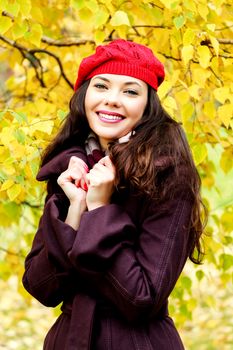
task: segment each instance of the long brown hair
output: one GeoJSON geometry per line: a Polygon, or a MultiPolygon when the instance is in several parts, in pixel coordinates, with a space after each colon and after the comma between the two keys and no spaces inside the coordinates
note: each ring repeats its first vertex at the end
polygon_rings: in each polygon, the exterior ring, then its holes
{"type": "MultiPolygon", "coordinates": [[[[207,216],[206,209],[202,202],[200,194],[201,181],[193,160],[190,149],[183,130],[180,124],[170,117],[162,107],[156,91],[149,86],[148,89],[148,101],[143,115],[141,119],[134,128],[135,133],[127,143],[120,144],[116,141],[109,144],[109,154],[117,170],[117,182],[119,186],[132,188],[138,192],[162,202],[168,197],[175,196],[178,190],[184,189],[188,191],[192,197],[193,201],[193,205],[191,219],[191,244],[189,257],[195,264],[200,264],[204,254],[202,250],[201,237],[205,224],[207,216]]],[[[75,145],[79,145],[83,147],[86,139],[90,131],[90,128],[86,117],[84,104],[86,92],[89,84],[89,79],[78,89],[72,97],[69,104],[70,110],[64,123],[59,132],[54,139],[45,150],[42,156],[42,166],[63,150],[75,145]]]]}

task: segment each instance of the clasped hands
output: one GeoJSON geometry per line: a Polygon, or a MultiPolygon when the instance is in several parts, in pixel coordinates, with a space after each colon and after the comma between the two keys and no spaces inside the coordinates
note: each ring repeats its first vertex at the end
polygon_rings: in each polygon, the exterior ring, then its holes
{"type": "Polygon", "coordinates": [[[70,201],[70,205],[74,205],[77,204],[82,206],[83,210],[92,210],[104,205],[109,204],[114,189],[115,177],[116,173],[115,168],[108,155],[103,158],[89,171],[88,167],[85,162],[76,156],[71,156],[68,167],[65,171],[61,173],[57,180],[57,182],[64,192],[70,201]]]}

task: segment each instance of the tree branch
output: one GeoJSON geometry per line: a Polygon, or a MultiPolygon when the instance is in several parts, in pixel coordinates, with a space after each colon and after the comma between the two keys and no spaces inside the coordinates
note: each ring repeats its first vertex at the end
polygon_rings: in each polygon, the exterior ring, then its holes
{"type": "Polygon", "coordinates": [[[43,36],[41,40],[44,43],[48,44],[49,46],[64,47],[79,46],[84,45],[88,43],[95,45],[95,41],[93,40],[75,40],[71,41],[70,39],[66,39],[68,40],[64,42],[65,41],[54,40],[46,36],[43,36]]]}
{"type": "Polygon", "coordinates": [[[60,58],[53,53],[47,50],[43,49],[34,49],[29,51],[29,53],[30,53],[34,56],[35,53],[44,53],[52,57],[56,60],[58,65],[60,69],[61,75],[63,78],[72,89],[73,89],[73,85],[69,80],[65,74],[63,69],[62,62],[61,64],[60,58]]]}
{"type": "Polygon", "coordinates": [[[43,80],[43,72],[41,62],[35,55],[35,53],[39,52],[44,53],[54,58],[59,66],[61,74],[63,78],[72,89],[73,89],[73,85],[66,76],[64,71],[63,68],[60,58],[53,53],[47,50],[43,49],[35,49],[31,50],[19,44],[15,41],[9,39],[1,35],[0,36],[0,40],[1,40],[11,46],[19,50],[23,57],[24,58],[28,60],[32,65],[34,67],[36,76],[40,83],[42,87],[46,87],[46,86],[43,80]],[[38,68],[42,69],[39,76],[38,68]]]}
{"type": "Polygon", "coordinates": [[[42,204],[33,204],[27,201],[22,202],[21,204],[29,206],[31,208],[42,209],[44,205],[42,204]]]}
{"type": "Polygon", "coordinates": [[[217,39],[220,44],[227,45],[233,45],[233,39],[227,39],[221,38],[223,39],[217,39]]]}
{"type": "Polygon", "coordinates": [[[2,251],[8,254],[9,255],[18,256],[24,258],[25,258],[25,255],[20,252],[21,251],[17,252],[14,252],[10,251],[5,248],[0,246],[0,251],[2,251]]]}

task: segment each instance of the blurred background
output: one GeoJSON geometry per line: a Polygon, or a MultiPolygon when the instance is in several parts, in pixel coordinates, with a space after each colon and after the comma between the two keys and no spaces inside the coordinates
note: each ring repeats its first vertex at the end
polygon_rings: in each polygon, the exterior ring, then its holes
{"type": "Polygon", "coordinates": [[[173,118],[182,123],[190,144],[197,167],[202,179],[202,194],[209,211],[209,219],[204,238],[206,255],[203,264],[198,266],[188,262],[170,298],[170,312],[175,321],[187,350],[229,350],[233,348],[233,320],[232,316],[233,298],[232,288],[233,276],[233,136],[232,132],[233,124],[233,8],[231,0],[160,0],[156,1],[92,0],[33,0],[0,0],[0,186],[0,350],[12,350],[41,349],[45,334],[59,313],[59,307],[52,309],[42,306],[23,289],[21,280],[24,269],[24,259],[30,248],[42,210],[45,196],[45,184],[36,182],[35,177],[39,168],[41,153],[56,132],[66,115],[79,63],[83,57],[92,53],[97,45],[119,37],[148,45],[165,65],[166,79],[159,89],[159,95],[165,108],[173,118]]]}

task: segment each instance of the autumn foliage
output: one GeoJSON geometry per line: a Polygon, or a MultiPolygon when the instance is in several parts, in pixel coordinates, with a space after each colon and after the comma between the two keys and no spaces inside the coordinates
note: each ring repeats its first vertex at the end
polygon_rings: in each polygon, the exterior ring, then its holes
{"type": "MultiPolygon", "coordinates": [[[[209,221],[205,238],[206,254],[204,265],[197,268],[188,264],[177,285],[172,297],[170,310],[176,321],[178,328],[182,327],[188,349],[230,349],[233,344],[232,319],[229,315],[229,303],[233,302],[230,291],[233,275],[233,238],[232,234],[233,206],[232,160],[233,156],[233,51],[233,9],[231,0],[161,0],[151,1],[128,0],[59,0],[0,0],[0,163],[0,274],[3,288],[8,289],[13,279],[15,287],[27,304],[32,301],[21,285],[24,257],[28,252],[40,217],[45,195],[45,185],[37,182],[35,178],[39,167],[41,152],[58,129],[66,115],[79,63],[83,57],[92,53],[96,45],[121,37],[149,46],[165,65],[166,78],[159,90],[159,95],[165,108],[185,129],[203,184],[203,198],[209,210],[209,221]],[[208,338],[208,331],[217,327],[219,331],[214,340],[208,338]],[[190,339],[191,329],[197,332],[196,339],[190,339]],[[207,328],[207,333],[202,333],[204,324],[207,328]],[[217,317],[214,310],[219,310],[217,317]]],[[[11,336],[3,335],[4,343],[18,334],[11,336]]],[[[22,339],[17,349],[26,349],[22,339]]],[[[26,318],[23,305],[21,319],[26,318]]]]}

